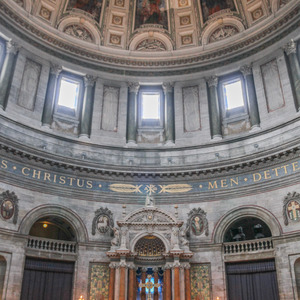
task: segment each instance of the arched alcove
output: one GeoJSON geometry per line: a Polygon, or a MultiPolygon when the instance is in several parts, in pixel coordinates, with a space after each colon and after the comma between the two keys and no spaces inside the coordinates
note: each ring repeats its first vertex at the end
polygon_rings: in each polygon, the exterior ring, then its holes
{"type": "Polygon", "coordinates": [[[62,206],[45,205],[37,208],[31,211],[25,216],[20,225],[20,233],[27,235],[29,235],[31,229],[34,223],[42,219],[47,217],[52,216],[63,219],[66,223],[71,225],[75,233],[77,243],[78,242],[85,242],[88,240],[88,236],[86,228],[80,217],[71,210],[67,208],[62,206]]]}
{"type": "Polygon", "coordinates": [[[54,216],[46,216],[36,221],[33,225],[30,230],[29,235],[34,236],[45,238],[48,238],[58,240],[72,241],[76,241],[76,237],[75,232],[71,225],[66,221],[63,218],[54,216]]]}

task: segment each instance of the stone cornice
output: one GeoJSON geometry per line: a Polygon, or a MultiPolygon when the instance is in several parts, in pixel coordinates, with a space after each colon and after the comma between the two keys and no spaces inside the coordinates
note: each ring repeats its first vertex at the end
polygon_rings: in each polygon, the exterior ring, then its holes
{"type": "Polygon", "coordinates": [[[284,37],[293,30],[297,29],[300,25],[300,3],[296,4],[287,14],[277,19],[259,32],[229,45],[209,52],[204,52],[198,55],[180,58],[169,58],[163,57],[159,59],[157,57],[151,60],[144,57],[140,59],[123,56],[117,57],[107,53],[103,54],[92,50],[88,51],[83,48],[69,44],[64,39],[54,35],[50,35],[46,30],[42,31],[26,19],[25,16],[20,16],[3,2],[0,5],[0,23],[14,33],[34,46],[59,58],[69,61],[75,62],[74,57],[77,57],[76,64],[80,64],[91,69],[98,69],[100,63],[102,71],[112,73],[121,73],[130,76],[155,76],[159,74],[161,76],[166,76],[182,74],[183,67],[186,73],[184,74],[197,72],[211,69],[220,65],[220,63],[225,64],[240,60],[264,49],[284,37]],[[146,69],[144,72],[136,69],[146,69]],[[230,59],[227,58],[230,54],[230,59]]]}

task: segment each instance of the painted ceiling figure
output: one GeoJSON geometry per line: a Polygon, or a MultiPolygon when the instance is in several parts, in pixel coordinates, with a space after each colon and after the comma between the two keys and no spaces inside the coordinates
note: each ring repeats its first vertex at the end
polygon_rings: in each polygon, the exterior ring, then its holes
{"type": "Polygon", "coordinates": [[[201,4],[203,16],[204,21],[206,21],[208,17],[209,16],[219,11],[224,9],[228,9],[235,10],[235,6],[234,5],[233,0],[201,0],[201,4]]]}
{"type": "Polygon", "coordinates": [[[68,5],[68,9],[73,9],[71,8],[79,9],[83,10],[89,13],[95,18],[99,18],[100,16],[102,4],[102,0],[71,0],[68,5]]]}

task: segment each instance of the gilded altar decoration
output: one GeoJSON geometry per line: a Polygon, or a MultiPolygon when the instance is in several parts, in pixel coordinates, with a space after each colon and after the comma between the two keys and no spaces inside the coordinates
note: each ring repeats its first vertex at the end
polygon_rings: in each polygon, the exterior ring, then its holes
{"type": "Polygon", "coordinates": [[[90,267],[89,286],[89,299],[92,300],[96,300],[100,299],[104,300],[108,300],[109,288],[109,265],[106,263],[90,263],[90,267]]]}
{"type": "Polygon", "coordinates": [[[135,28],[137,28],[145,24],[153,24],[162,25],[163,28],[166,29],[168,28],[167,11],[166,0],[137,0],[136,3],[136,11],[135,24],[135,28]]]}
{"type": "Polygon", "coordinates": [[[300,194],[294,192],[292,193],[288,193],[286,197],[284,199],[283,212],[285,226],[289,224],[289,221],[299,221],[300,219],[300,194]]]}
{"type": "Polygon", "coordinates": [[[200,236],[204,231],[206,236],[208,236],[209,232],[208,223],[206,216],[206,212],[205,212],[200,208],[197,209],[195,208],[189,212],[188,216],[187,227],[186,231],[188,236],[192,235],[196,236],[200,236]]]}
{"type": "Polygon", "coordinates": [[[94,235],[96,234],[96,230],[100,233],[102,234],[109,233],[111,236],[113,232],[114,223],[113,219],[113,215],[111,211],[107,208],[102,208],[102,207],[95,212],[95,216],[93,220],[92,227],[92,235],[94,235]]]}
{"type": "Polygon", "coordinates": [[[94,19],[99,20],[100,18],[101,11],[102,7],[102,0],[70,0],[67,7],[68,10],[73,9],[77,9],[82,10],[87,13],[91,15],[94,19]]]}
{"type": "Polygon", "coordinates": [[[204,23],[205,22],[206,22],[210,16],[222,10],[227,9],[234,11],[236,11],[234,0],[200,0],[202,13],[204,23]]]}
{"type": "Polygon", "coordinates": [[[13,218],[13,223],[15,224],[17,223],[18,213],[18,199],[14,192],[6,191],[1,194],[0,203],[1,216],[4,220],[8,220],[12,218],[13,218]]]}
{"type": "Polygon", "coordinates": [[[211,281],[210,268],[210,264],[191,264],[190,277],[191,275],[191,299],[194,300],[199,300],[197,299],[206,300],[210,300],[211,298],[211,281]]]}

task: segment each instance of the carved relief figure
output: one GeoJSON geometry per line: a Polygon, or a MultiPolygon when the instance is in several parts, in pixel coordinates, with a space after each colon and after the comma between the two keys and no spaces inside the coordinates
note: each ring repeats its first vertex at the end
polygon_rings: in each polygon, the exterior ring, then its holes
{"type": "Polygon", "coordinates": [[[119,229],[115,227],[113,229],[114,236],[112,240],[111,241],[111,245],[114,246],[119,246],[120,242],[120,236],[119,229]]]}
{"type": "Polygon", "coordinates": [[[166,5],[165,0],[137,0],[136,5],[136,9],[135,28],[137,28],[145,24],[157,24],[162,25],[166,30],[167,28],[167,16],[166,5]]]}
{"type": "Polygon", "coordinates": [[[97,221],[97,228],[100,233],[104,233],[108,231],[109,229],[109,218],[105,215],[100,215],[97,221]]]}
{"type": "Polygon", "coordinates": [[[70,0],[68,4],[67,10],[68,9],[80,9],[92,15],[95,19],[99,20],[102,6],[102,0],[70,0]]]}
{"type": "Polygon", "coordinates": [[[208,17],[213,14],[221,10],[226,9],[230,9],[235,11],[236,9],[235,10],[234,0],[200,0],[203,17],[203,22],[207,21],[208,17]]]}
{"type": "Polygon", "coordinates": [[[203,223],[202,219],[198,216],[196,216],[192,219],[191,224],[192,230],[195,235],[200,235],[203,231],[203,223]]]}

